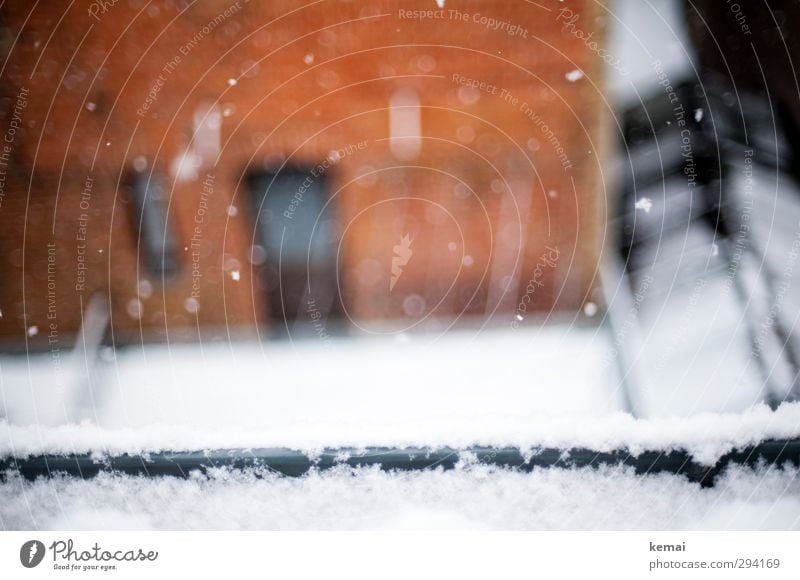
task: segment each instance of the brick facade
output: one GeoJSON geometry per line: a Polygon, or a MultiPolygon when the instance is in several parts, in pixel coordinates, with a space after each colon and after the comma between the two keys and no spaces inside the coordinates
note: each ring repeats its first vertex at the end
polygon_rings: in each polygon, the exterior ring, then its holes
{"type": "MultiPolygon", "coordinates": [[[[135,339],[139,332],[169,337],[204,329],[268,327],[276,274],[266,266],[251,187],[253,174],[318,167],[327,196],[342,314],[367,329],[408,327],[416,323],[433,329],[461,314],[510,323],[530,281],[536,278],[534,296],[528,290],[527,310],[576,312],[591,295],[603,231],[602,120],[610,115],[601,96],[601,60],[580,36],[591,33],[602,44],[605,12],[592,0],[522,2],[448,1],[442,10],[436,2],[326,1],[312,3],[211,0],[200,2],[78,2],[41,2],[34,10],[24,1],[3,6],[2,134],[10,132],[0,208],[0,335],[22,340],[31,325],[40,329],[30,342],[43,345],[52,323],[65,342],[79,325],[81,308],[95,292],[109,296],[116,337],[135,339]],[[134,174],[161,186],[176,258],[174,275],[155,274],[144,262],[134,200],[127,186],[134,174]],[[390,291],[393,256],[407,234],[412,254],[390,291]],[[578,16],[566,29],[563,8],[578,16]]],[[[292,218],[272,216],[277,228],[292,218]]]]}

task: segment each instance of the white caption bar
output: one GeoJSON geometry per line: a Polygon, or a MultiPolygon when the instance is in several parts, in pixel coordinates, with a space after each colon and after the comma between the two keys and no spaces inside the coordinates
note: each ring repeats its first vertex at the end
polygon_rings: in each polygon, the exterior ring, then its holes
{"type": "Polygon", "coordinates": [[[193,577],[250,578],[255,571],[260,577],[376,579],[441,578],[543,578],[574,577],[628,579],[657,578],[743,578],[776,579],[800,577],[799,532],[553,532],[136,532],[0,532],[0,578],[88,577],[97,578],[180,578],[193,577]]]}

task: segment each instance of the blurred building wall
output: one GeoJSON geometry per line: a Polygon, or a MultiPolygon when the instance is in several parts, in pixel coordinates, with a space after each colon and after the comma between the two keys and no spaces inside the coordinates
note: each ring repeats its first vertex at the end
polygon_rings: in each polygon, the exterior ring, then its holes
{"type": "Polygon", "coordinates": [[[90,1],[4,4],[1,132],[7,137],[0,214],[0,335],[45,345],[52,328],[62,342],[79,327],[82,312],[93,293],[108,295],[117,336],[194,332],[199,328],[252,328],[269,323],[268,292],[276,292],[274,274],[265,270],[247,176],[284,167],[312,168],[321,165],[336,220],[339,287],[345,317],[374,322],[473,315],[511,322],[527,294],[526,312],[576,311],[591,297],[600,242],[604,234],[601,124],[609,112],[601,96],[601,61],[585,36],[603,45],[606,14],[591,0],[523,2],[462,1],[374,2],[324,1],[310,4],[216,0],[197,2],[90,1]],[[126,185],[136,174],[161,187],[177,257],[175,275],[154,274],[143,262],[134,201],[126,185]],[[390,290],[392,259],[406,234],[414,252],[390,290]]]}

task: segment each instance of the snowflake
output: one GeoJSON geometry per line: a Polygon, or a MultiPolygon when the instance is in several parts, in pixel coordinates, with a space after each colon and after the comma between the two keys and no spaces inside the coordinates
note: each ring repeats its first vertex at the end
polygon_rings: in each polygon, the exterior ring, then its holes
{"type": "Polygon", "coordinates": [[[646,197],[644,197],[635,202],[635,208],[643,210],[648,214],[652,208],[653,204],[651,199],[646,197]]]}
{"type": "Polygon", "coordinates": [[[575,69],[565,74],[565,78],[570,82],[575,82],[579,80],[584,77],[584,73],[577,69],[575,69]]]}

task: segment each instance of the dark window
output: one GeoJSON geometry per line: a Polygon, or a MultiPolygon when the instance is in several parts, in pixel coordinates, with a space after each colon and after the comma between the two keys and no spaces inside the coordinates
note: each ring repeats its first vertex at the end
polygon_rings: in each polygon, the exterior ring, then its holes
{"type": "Polygon", "coordinates": [[[264,262],[257,266],[261,284],[267,291],[271,329],[275,336],[330,332],[328,321],[341,315],[336,266],[339,235],[333,203],[329,201],[325,175],[305,168],[283,168],[275,172],[262,172],[249,175],[248,182],[254,200],[256,219],[255,243],[263,248],[264,262]]]}
{"type": "Polygon", "coordinates": [[[132,220],[140,259],[147,270],[161,279],[173,277],[178,270],[177,247],[176,240],[167,215],[167,201],[158,175],[152,172],[133,170],[129,175],[127,183],[132,203],[132,220]]]}

